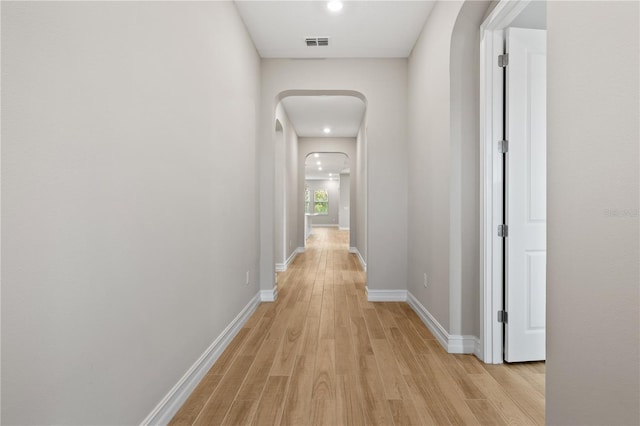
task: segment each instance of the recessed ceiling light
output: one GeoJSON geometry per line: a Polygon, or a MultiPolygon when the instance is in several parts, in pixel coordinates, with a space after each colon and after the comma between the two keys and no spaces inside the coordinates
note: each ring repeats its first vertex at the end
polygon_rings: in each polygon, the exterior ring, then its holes
{"type": "Polygon", "coordinates": [[[325,127],[323,130],[324,133],[327,134],[331,133],[331,129],[329,127],[325,127]]]}
{"type": "Polygon", "coordinates": [[[318,165],[321,165],[321,162],[319,161],[318,160],[316,164],[318,165]]]}
{"type": "Polygon", "coordinates": [[[320,157],[319,156],[319,153],[315,153],[314,156],[316,158],[320,157]]]}
{"type": "Polygon", "coordinates": [[[335,12],[341,11],[343,7],[343,3],[340,1],[330,1],[327,3],[327,7],[330,11],[335,12]]]}
{"type": "Polygon", "coordinates": [[[323,170],[322,167],[318,167],[318,170],[321,171],[323,170]]]}

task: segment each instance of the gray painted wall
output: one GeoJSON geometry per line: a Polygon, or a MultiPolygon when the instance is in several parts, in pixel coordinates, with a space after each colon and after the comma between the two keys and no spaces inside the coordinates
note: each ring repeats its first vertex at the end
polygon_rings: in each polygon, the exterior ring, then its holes
{"type": "MultiPolygon", "coordinates": [[[[258,238],[265,270],[271,271],[261,285],[271,289],[273,273],[273,121],[278,93],[293,88],[358,90],[368,98],[369,142],[364,121],[356,142],[354,181],[358,182],[352,233],[363,225],[368,207],[371,227],[370,288],[409,288],[449,331],[457,320],[463,333],[475,326],[463,316],[473,288],[466,286],[465,269],[459,271],[461,301],[451,304],[452,264],[467,265],[473,226],[465,212],[475,201],[467,197],[451,202],[452,187],[467,195],[473,154],[465,128],[456,130],[456,110],[464,117],[459,123],[473,126],[473,110],[455,108],[456,93],[465,93],[471,72],[456,78],[457,50],[469,48],[458,35],[460,3],[438,2],[408,63],[404,60],[264,60],[261,94],[258,57],[232,5],[226,3],[2,3],[2,424],[100,423],[133,424],[145,417],[257,291],[258,238]],[[430,288],[422,289],[422,272],[429,272],[430,288]],[[256,122],[260,120],[260,152],[256,147],[256,122]],[[460,306],[461,316],[451,316],[450,306],[460,306]],[[244,287],[244,271],[250,270],[251,284],[244,287]],[[259,208],[256,193],[258,180],[262,185],[259,208]],[[263,109],[259,119],[257,113],[260,93],[263,109]],[[221,199],[234,210],[220,209],[221,199]],[[407,112],[409,144],[405,146],[407,112]],[[366,204],[367,182],[372,195],[366,204]]],[[[550,2],[548,6],[549,177],[547,423],[552,424],[640,424],[639,318],[638,130],[638,2],[550,2]]],[[[357,232],[357,246],[367,258],[366,232],[357,232]]]]}
{"type": "Polygon", "coordinates": [[[289,119],[283,106],[279,104],[276,109],[275,119],[282,124],[282,133],[276,131],[275,140],[276,155],[279,163],[283,165],[275,170],[275,213],[276,217],[274,230],[275,234],[275,264],[284,264],[297,249],[299,219],[298,212],[300,200],[298,196],[298,137],[292,124],[289,119]]]}
{"type": "Polygon", "coordinates": [[[232,2],[70,2],[2,3],[2,424],[139,424],[257,292],[257,204],[256,123],[259,104],[259,58],[232,2]],[[246,270],[252,283],[245,287],[246,270]]]}
{"type": "Polygon", "coordinates": [[[366,160],[367,144],[366,140],[367,136],[367,119],[365,115],[356,138],[356,170],[351,170],[352,189],[354,186],[353,182],[356,181],[355,205],[353,191],[352,192],[350,235],[350,246],[355,247],[366,262],[368,258],[367,255],[367,232],[368,228],[367,217],[367,192],[368,194],[366,160]]]}
{"type": "Polygon", "coordinates": [[[287,237],[285,241],[287,245],[286,253],[288,258],[296,251],[298,247],[304,247],[297,244],[299,239],[298,232],[300,225],[304,226],[304,222],[303,218],[299,213],[300,204],[304,202],[304,198],[299,198],[299,187],[300,183],[298,174],[299,172],[298,162],[299,158],[298,151],[298,137],[292,125],[291,127],[292,131],[290,137],[286,140],[287,144],[285,156],[286,172],[286,192],[287,200],[286,204],[287,218],[286,226],[287,232],[287,237]]]}
{"type": "Polygon", "coordinates": [[[370,289],[404,289],[407,275],[407,143],[406,132],[407,98],[407,61],[403,59],[307,59],[303,60],[265,59],[262,63],[262,91],[260,160],[261,252],[261,289],[273,289],[273,233],[268,228],[273,226],[273,190],[274,148],[272,123],[278,99],[286,91],[302,88],[312,91],[329,91],[354,90],[365,96],[367,100],[366,172],[367,176],[367,245],[368,285],[370,289]]]}
{"type": "Polygon", "coordinates": [[[350,175],[345,173],[339,175],[340,198],[339,209],[338,214],[339,218],[338,222],[340,229],[348,229],[350,222],[350,175]]]}
{"type": "Polygon", "coordinates": [[[479,222],[478,177],[479,153],[478,149],[479,95],[479,26],[490,2],[437,2],[409,59],[409,186],[408,289],[450,334],[479,335],[479,222]],[[428,286],[424,289],[424,272],[427,276],[428,286]]]}
{"type": "Polygon", "coordinates": [[[480,240],[479,171],[480,161],[479,143],[480,103],[479,71],[480,61],[480,26],[490,2],[474,0],[463,4],[454,26],[451,41],[450,66],[450,86],[451,154],[451,189],[450,202],[452,214],[451,225],[450,268],[454,291],[451,298],[452,304],[450,316],[452,324],[451,332],[480,337],[479,310],[480,279],[479,250],[480,240]]]}
{"type": "Polygon", "coordinates": [[[639,2],[549,2],[547,18],[548,35],[548,201],[547,342],[547,423],[551,425],[640,425],[640,412],[639,223],[639,77],[639,2]]]}
{"type": "Polygon", "coordinates": [[[450,266],[450,189],[451,185],[450,130],[450,80],[449,76],[451,35],[461,4],[457,2],[437,2],[409,59],[408,81],[409,91],[409,114],[408,118],[409,146],[408,164],[409,174],[409,222],[408,251],[409,259],[407,288],[430,312],[445,329],[450,330],[449,314],[450,266]],[[423,273],[428,276],[428,288],[423,287],[423,273]]]}

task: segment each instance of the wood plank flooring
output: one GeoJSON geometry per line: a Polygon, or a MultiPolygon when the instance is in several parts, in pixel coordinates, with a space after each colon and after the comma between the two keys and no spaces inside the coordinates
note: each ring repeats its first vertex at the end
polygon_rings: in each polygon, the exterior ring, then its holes
{"type": "Polygon", "coordinates": [[[366,277],[354,255],[348,253],[348,232],[330,228],[315,228],[304,254],[298,256],[286,272],[278,275],[278,298],[275,303],[262,303],[172,420],[171,425],[444,425],[544,425],[544,401],[545,363],[506,365],[485,365],[472,355],[451,355],[446,353],[410,307],[404,303],[367,303],[364,289],[366,277]]]}

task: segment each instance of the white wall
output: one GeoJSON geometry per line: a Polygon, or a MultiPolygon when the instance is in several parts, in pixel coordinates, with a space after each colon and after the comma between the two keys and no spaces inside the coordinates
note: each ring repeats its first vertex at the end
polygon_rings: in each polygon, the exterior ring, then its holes
{"type": "Polygon", "coordinates": [[[294,60],[270,59],[262,61],[262,106],[260,156],[261,190],[261,238],[263,242],[261,254],[261,288],[268,289],[273,287],[273,273],[268,266],[273,256],[270,242],[274,238],[268,228],[272,222],[273,189],[272,180],[274,166],[272,121],[279,96],[286,90],[299,90],[344,92],[350,90],[359,92],[367,98],[367,164],[368,260],[368,286],[373,289],[405,289],[407,265],[407,160],[406,137],[407,89],[407,61],[403,59],[360,59],[294,60]]]}
{"type": "Polygon", "coordinates": [[[340,199],[340,188],[338,180],[306,180],[305,183],[309,186],[311,194],[311,199],[313,199],[314,190],[323,189],[327,190],[328,196],[328,211],[326,215],[322,215],[314,216],[312,220],[313,225],[323,225],[338,226],[339,203],[340,199]]]}
{"type": "MultiPolygon", "coordinates": [[[[320,137],[322,138],[299,138],[298,150],[299,180],[298,193],[299,199],[304,201],[304,192],[305,162],[308,155],[317,152],[332,152],[343,153],[349,157],[349,163],[351,171],[358,170],[358,165],[352,160],[359,155],[357,149],[356,140],[353,138],[320,137]]],[[[299,232],[299,246],[304,248],[304,222],[302,218],[304,214],[304,202],[301,201],[299,205],[299,217],[301,221],[298,226],[299,232]]],[[[360,192],[359,183],[352,179],[350,183],[350,201],[352,205],[355,203],[355,198],[360,192]]],[[[350,236],[351,246],[358,237],[357,230],[358,226],[354,227],[352,226],[350,230],[350,236]]],[[[353,208],[350,212],[352,224],[358,220],[356,217],[357,212],[353,208]]],[[[364,233],[364,225],[362,228],[364,233]]]]}
{"type": "Polygon", "coordinates": [[[640,425],[640,404],[639,231],[639,81],[639,3],[598,1],[593,2],[549,2],[547,6],[548,47],[548,248],[547,295],[547,423],[551,425],[640,425]]]}
{"type": "Polygon", "coordinates": [[[350,221],[350,174],[344,173],[340,175],[339,186],[340,190],[339,211],[338,215],[339,219],[338,223],[340,229],[344,230],[349,229],[350,221]]]}
{"type": "Polygon", "coordinates": [[[138,424],[152,409],[257,292],[256,121],[259,95],[259,58],[231,2],[174,3],[170,2],[19,2],[2,4],[2,424],[138,424]],[[244,286],[246,270],[251,271],[251,285],[244,286]]]}

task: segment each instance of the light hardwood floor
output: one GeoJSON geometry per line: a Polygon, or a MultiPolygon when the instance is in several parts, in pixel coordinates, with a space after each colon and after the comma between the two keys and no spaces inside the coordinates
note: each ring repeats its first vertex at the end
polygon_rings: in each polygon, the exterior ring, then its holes
{"type": "Polygon", "coordinates": [[[274,303],[262,303],[172,420],[171,425],[456,425],[462,424],[511,425],[544,424],[545,363],[506,365],[484,365],[472,355],[451,355],[446,353],[410,307],[404,303],[367,303],[364,289],[366,277],[354,255],[348,253],[348,232],[330,228],[316,228],[304,254],[298,256],[286,272],[278,275],[278,300],[274,303]]]}

